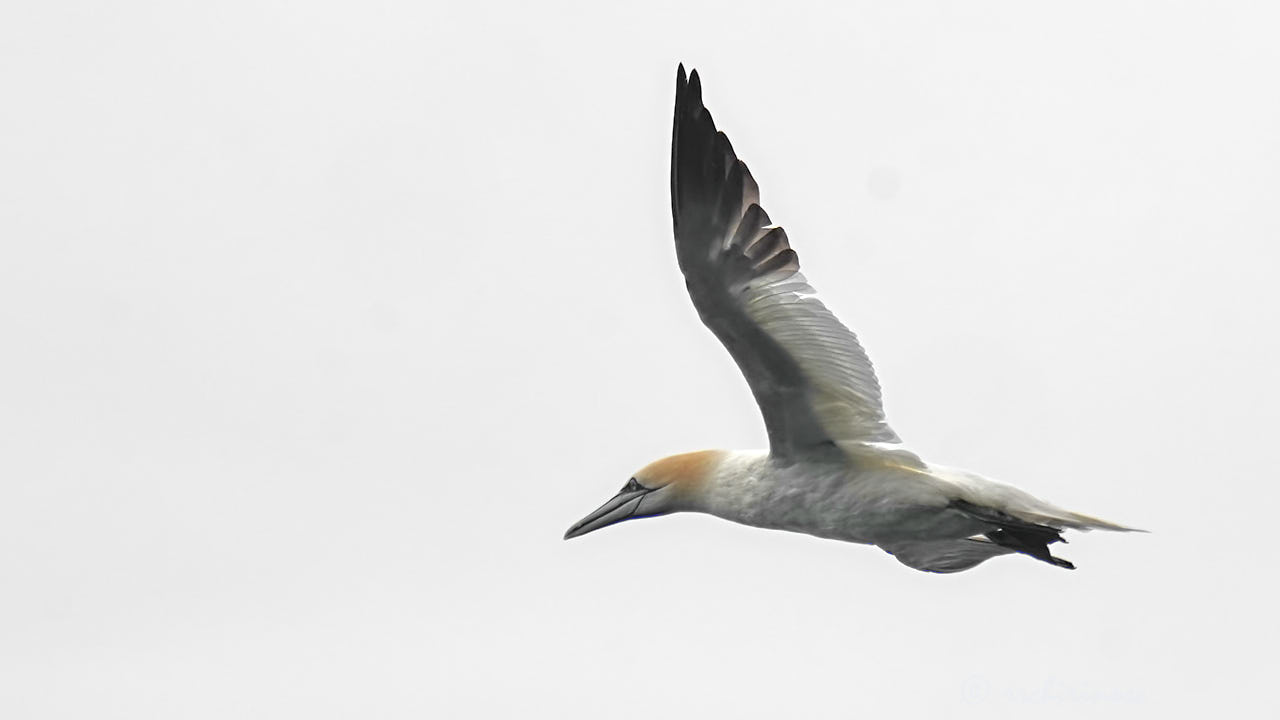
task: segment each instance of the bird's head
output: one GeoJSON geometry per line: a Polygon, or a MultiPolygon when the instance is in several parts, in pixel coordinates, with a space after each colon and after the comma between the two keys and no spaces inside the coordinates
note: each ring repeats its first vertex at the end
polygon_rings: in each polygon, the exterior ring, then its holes
{"type": "Polygon", "coordinates": [[[625,520],[652,517],[696,508],[699,494],[713,473],[723,455],[721,451],[708,450],[667,457],[649,464],[634,474],[613,498],[572,526],[564,535],[565,539],[574,538],[625,520]]]}

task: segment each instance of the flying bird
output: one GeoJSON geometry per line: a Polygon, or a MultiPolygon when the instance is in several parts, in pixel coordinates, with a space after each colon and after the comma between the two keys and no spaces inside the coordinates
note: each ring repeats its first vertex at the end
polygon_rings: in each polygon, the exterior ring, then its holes
{"type": "Polygon", "coordinates": [[[1070,570],[1074,564],[1051,554],[1049,545],[1063,541],[1063,530],[1134,530],[1064,509],[973,472],[929,463],[905,446],[886,421],[876,374],[857,337],[828,310],[800,272],[798,258],[783,228],[774,225],[761,206],[758,185],[704,105],[698,71],[686,75],[682,64],[677,73],[670,178],[676,255],[697,314],[730,353],[746,379],[764,418],[769,450],[704,450],[659,459],[635,473],[614,497],[566,531],[566,540],[627,520],[683,512],[703,512],[750,526],[806,533],[824,538],[878,546],[912,569],[940,573],[963,571],[995,556],[1018,553],[1070,570]]]}

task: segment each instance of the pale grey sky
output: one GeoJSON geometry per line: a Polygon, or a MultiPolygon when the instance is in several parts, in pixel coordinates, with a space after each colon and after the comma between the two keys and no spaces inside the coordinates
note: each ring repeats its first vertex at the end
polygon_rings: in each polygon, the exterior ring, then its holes
{"type": "Polygon", "coordinates": [[[1280,500],[1272,451],[1278,423],[1280,172],[1277,13],[1269,3],[1027,3],[426,4],[405,2],[8,3],[0,15],[0,714],[6,718],[855,717],[1152,717],[1276,709],[1274,510],[1280,500]],[[701,71],[707,104],[753,172],[826,304],[859,333],[878,369],[894,429],[931,460],[978,470],[1080,511],[1154,530],[1153,535],[1078,534],[1059,552],[1081,568],[1073,573],[1010,556],[953,577],[915,573],[878,550],[682,515],[620,525],[566,544],[560,534],[652,458],[690,449],[763,446],[764,432],[743,379],[687,302],[672,250],[667,180],[674,73],[678,61],[701,71]]]}

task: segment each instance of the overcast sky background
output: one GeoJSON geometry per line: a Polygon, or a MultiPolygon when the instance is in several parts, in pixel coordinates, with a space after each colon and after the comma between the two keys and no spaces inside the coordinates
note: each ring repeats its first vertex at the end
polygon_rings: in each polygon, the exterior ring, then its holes
{"type": "Polygon", "coordinates": [[[1277,13],[1269,3],[1016,2],[965,3],[477,4],[427,2],[7,3],[0,12],[0,709],[5,718],[855,717],[1152,717],[1276,709],[1276,555],[1280,170],[1277,13]],[[688,303],[672,250],[667,179],[676,62],[702,72],[707,104],[759,181],[768,213],[788,230],[810,281],[871,352],[895,430],[930,460],[979,470],[1079,511],[1154,530],[1153,535],[1075,534],[1061,552],[1079,571],[1006,556],[954,577],[916,573],[875,549],[682,515],[624,524],[566,544],[560,534],[655,457],[709,447],[763,447],[765,434],[743,379],[688,303]]]}

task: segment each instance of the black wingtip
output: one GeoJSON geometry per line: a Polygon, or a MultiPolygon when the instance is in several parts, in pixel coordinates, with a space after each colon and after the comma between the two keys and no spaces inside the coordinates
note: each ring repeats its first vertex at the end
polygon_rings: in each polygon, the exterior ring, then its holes
{"type": "Polygon", "coordinates": [[[698,71],[695,69],[689,73],[688,86],[688,93],[686,102],[695,112],[699,109],[703,108],[702,99],[701,83],[698,71]]]}

